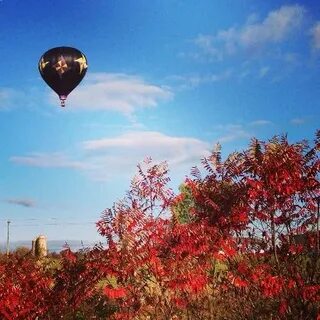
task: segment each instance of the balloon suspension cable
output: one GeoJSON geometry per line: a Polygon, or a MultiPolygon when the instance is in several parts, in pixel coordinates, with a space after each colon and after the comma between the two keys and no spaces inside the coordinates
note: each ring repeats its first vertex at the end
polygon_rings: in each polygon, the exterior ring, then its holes
{"type": "Polygon", "coordinates": [[[61,96],[59,97],[60,99],[61,107],[65,107],[65,101],[67,97],[65,96],[61,96]]]}

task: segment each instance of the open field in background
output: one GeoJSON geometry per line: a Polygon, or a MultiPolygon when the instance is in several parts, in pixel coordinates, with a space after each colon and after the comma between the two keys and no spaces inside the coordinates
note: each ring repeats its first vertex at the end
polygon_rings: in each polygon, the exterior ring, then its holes
{"type": "MultiPolygon", "coordinates": [[[[71,250],[76,251],[77,251],[84,248],[91,248],[97,243],[95,243],[91,241],[69,240],[61,241],[63,240],[50,240],[48,241],[47,242],[48,252],[55,252],[57,253],[64,249],[66,244],[70,247],[71,250]]],[[[12,251],[20,247],[23,247],[31,249],[32,244],[32,240],[28,241],[27,240],[25,241],[14,241],[10,243],[10,250],[12,251]]],[[[5,252],[6,250],[6,243],[0,243],[0,252],[5,252]]]]}

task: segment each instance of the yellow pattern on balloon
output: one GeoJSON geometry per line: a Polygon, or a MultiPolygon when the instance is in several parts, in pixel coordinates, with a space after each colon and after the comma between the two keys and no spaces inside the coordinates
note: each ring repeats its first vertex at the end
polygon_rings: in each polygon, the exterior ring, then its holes
{"type": "Polygon", "coordinates": [[[69,69],[69,68],[63,56],[61,56],[59,61],[53,66],[59,74],[60,75],[61,75],[69,69]]]}
{"type": "Polygon", "coordinates": [[[78,62],[79,64],[80,69],[79,73],[81,74],[84,68],[85,70],[88,66],[86,60],[86,59],[82,54],[82,57],[75,60],[75,62],[78,62]]]}
{"type": "Polygon", "coordinates": [[[50,61],[45,62],[43,56],[42,59],[41,59],[39,64],[40,66],[40,71],[42,72],[45,67],[49,62],[50,61]]]}

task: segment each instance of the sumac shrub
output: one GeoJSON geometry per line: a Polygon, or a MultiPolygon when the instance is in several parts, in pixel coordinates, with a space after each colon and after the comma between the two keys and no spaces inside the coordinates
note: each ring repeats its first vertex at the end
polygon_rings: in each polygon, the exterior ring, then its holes
{"type": "Polygon", "coordinates": [[[269,141],[260,141],[253,139],[246,150],[231,154],[223,161],[219,144],[210,156],[202,161],[203,169],[193,168],[191,176],[184,181],[177,195],[168,186],[170,180],[166,163],[154,164],[149,158],[138,167],[138,173],[125,197],[111,208],[105,210],[97,224],[98,231],[105,239],[106,245],[76,252],[66,249],[58,256],[37,261],[30,255],[14,254],[0,259],[0,319],[11,319],[211,319],[215,320],[230,319],[242,320],[249,319],[320,319],[320,264],[319,231],[317,223],[320,198],[319,169],[320,132],[317,132],[314,145],[310,147],[307,142],[290,144],[286,136],[273,138],[269,141]]]}

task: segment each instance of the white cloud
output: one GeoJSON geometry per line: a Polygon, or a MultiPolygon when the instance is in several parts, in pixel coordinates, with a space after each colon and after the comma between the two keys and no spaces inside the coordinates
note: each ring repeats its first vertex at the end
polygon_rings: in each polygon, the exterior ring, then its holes
{"type": "Polygon", "coordinates": [[[249,125],[254,126],[264,126],[272,124],[272,122],[268,120],[257,120],[250,122],[249,125]]]}
{"type": "Polygon", "coordinates": [[[175,75],[167,77],[167,80],[173,83],[173,85],[177,85],[179,89],[185,89],[194,88],[199,86],[203,84],[215,83],[227,80],[232,76],[232,72],[231,68],[226,70],[219,73],[204,74],[200,75],[175,75]]]}
{"type": "Polygon", "coordinates": [[[89,168],[87,164],[80,161],[76,161],[71,159],[65,154],[61,152],[54,153],[32,153],[28,155],[24,156],[14,156],[10,158],[11,162],[24,165],[36,167],[49,168],[64,168],[79,169],[81,170],[89,168]]]}
{"type": "MultiPolygon", "coordinates": [[[[133,76],[119,73],[94,73],[88,75],[82,86],[70,94],[68,98],[68,105],[70,110],[78,110],[82,109],[89,110],[110,110],[120,112],[126,115],[131,115],[137,110],[142,108],[155,107],[162,101],[172,98],[173,94],[168,88],[149,83],[137,76],[133,76]]],[[[54,102],[56,105],[56,96],[54,102]]]]}
{"type": "Polygon", "coordinates": [[[241,139],[245,139],[250,138],[251,135],[245,130],[243,129],[237,129],[232,131],[231,131],[221,136],[217,139],[217,142],[222,143],[220,144],[234,141],[241,139]]]}
{"type": "MultiPolygon", "coordinates": [[[[215,45],[216,37],[212,35],[206,35],[200,34],[199,36],[194,39],[194,44],[196,44],[202,51],[202,53],[210,59],[212,57],[216,58],[218,60],[222,60],[223,56],[223,52],[217,47],[215,45]]],[[[195,58],[197,60],[201,60],[202,55],[196,54],[191,54],[191,57],[195,58]]]]}
{"type": "Polygon", "coordinates": [[[319,21],[312,27],[311,31],[312,39],[312,45],[314,50],[320,50],[320,21],[319,21]]]}
{"type": "Polygon", "coordinates": [[[291,124],[296,125],[301,125],[306,123],[306,119],[304,118],[295,118],[290,120],[291,124]]]}
{"type": "Polygon", "coordinates": [[[203,157],[209,154],[210,144],[201,140],[189,137],[183,137],[169,136],[159,132],[151,131],[137,131],[128,133],[112,138],[104,138],[96,140],[91,140],[83,142],[83,147],[96,163],[103,161],[112,167],[120,168],[120,170],[132,168],[139,162],[147,156],[151,156],[156,161],[168,161],[170,167],[174,167],[178,165],[182,165],[190,168],[203,157]]]}
{"type": "Polygon", "coordinates": [[[170,168],[181,171],[185,174],[202,158],[209,155],[210,145],[206,142],[195,138],[170,136],[159,132],[149,131],[137,131],[135,132],[130,132],[111,138],[104,138],[93,140],[84,141],[81,145],[81,150],[72,154],[78,154],[78,157],[68,155],[62,152],[58,153],[35,153],[25,156],[15,156],[10,158],[11,162],[22,165],[46,168],[69,168],[80,171],[93,180],[109,180],[116,175],[127,176],[128,180],[135,171],[136,165],[140,162],[147,156],[151,156],[155,162],[167,160],[170,168]]]}
{"type": "Polygon", "coordinates": [[[294,5],[290,6],[282,6],[279,10],[271,11],[265,19],[260,23],[249,24],[242,29],[239,34],[240,38],[239,39],[241,44],[246,47],[250,47],[263,46],[270,43],[278,43],[284,40],[295,30],[300,26],[304,17],[305,10],[302,6],[298,5],[294,5]]]}
{"type": "MultiPolygon", "coordinates": [[[[190,145],[199,144],[199,140],[193,138],[177,137],[173,137],[165,135],[159,132],[149,131],[138,131],[136,132],[130,132],[114,138],[110,138],[86,141],[83,143],[84,149],[89,150],[97,150],[113,148],[125,148],[138,150],[142,148],[145,149],[172,148],[173,151],[180,147],[184,148],[190,145]]],[[[202,146],[204,144],[200,143],[202,146]]]]}
{"type": "Polygon", "coordinates": [[[211,134],[215,135],[214,143],[218,142],[222,144],[226,144],[232,142],[238,141],[250,138],[252,135],[247,129],[247,127],[242,124],[238,124],[228,123],[227,124],[223,124],[213,125],[212,127],[214,130],[211,134]]]}
{"type": "Polygon", "coordinates": [[[269,45],[278,44],[287,40],[291,34],[301,26],[305,15],[305,8],[300,5],[286,5],[288,6],[283,6],[276,10],[269,12],[265,19],[259,22],[257,21],[257,17],[252,18],[248,18],[246,24],[238,28],[232,27],[228,29],[218,31],[215,35],[199,35],[193,42],[201,49],[203,54],[209,56],[214,57],[219,60],[228,55],[234,55],[243,49],[250,51],[250,52],[263,49],[269,45]]]}
{"type": "MultiPolygon", "coordinates": [[[[150,83],[140,77],[118,73],[91,73],[84,79],[83,83],[69,95],[67,102],[67,107],[66,111],[89,110],[107,110],[119,112],[129,116],[134,121],[134,112],[140,109],[156,107],[160,102],[173,98],[173,93],[169,88],[150,83]]],[[[47,92],[50,92],[50,98],[49,102],[56,107],[59,103],[56,94],[48,88],[45,92],[41,91],[37,88],[30,87],[21,89],[5,88],[0,88],[0,110],[11,109],[15,107],[22,107],[32,109],[39,109],[39,101],[41,103],[47,99],[47,92]]]]}
{"type": "Polygon", "coordinates": [[[6,108],[11,95],[11,92],[4,88],[1,88],[0,91],[0,109],[4,109],[6,108]]]}
{"type": "Polygon", "coordinates": [[[11,88],[0,88],[0,110],[6,110],[10,109],[15,106],[18,101],[20,100],[22,93],[18,91],[11,88]]]}
{"type": "Polygon", "coordinates": [[[26,110],[39,110],[39,105],[42,105],[45,99],[45,95],[43,91],[36,87],[16,88],[4,87],[0,89],[0,110],[6,111],[7,110],[11,110],[17,108],[23,108],[26,110]]]}

